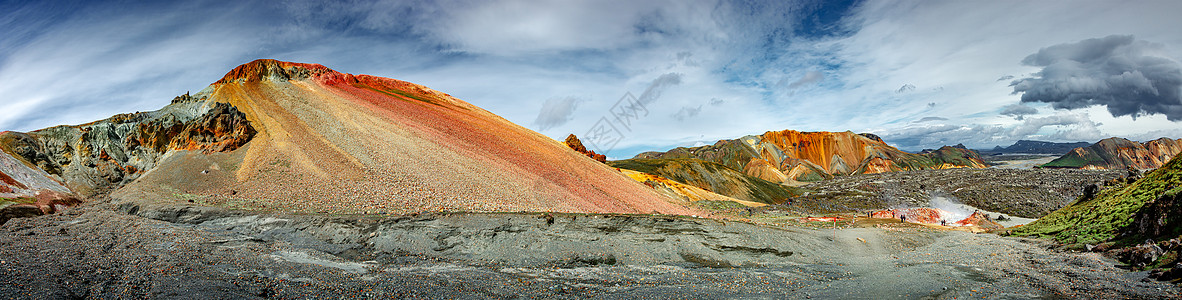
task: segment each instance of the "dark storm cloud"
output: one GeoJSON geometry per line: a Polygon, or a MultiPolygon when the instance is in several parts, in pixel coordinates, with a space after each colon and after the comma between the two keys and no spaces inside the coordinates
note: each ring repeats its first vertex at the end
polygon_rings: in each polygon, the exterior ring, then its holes
{"type": "Polygon", "coordinates": [[[948,120],[947,118],[931,116],[927,117],[924,117],[918,120],[914,121],[911,122],[913,123],[919,123],[937,121],[944,121],[948,120]]]}
{"type": "Polygon", "coordinates": [[[1155,114],[1165,114],[1170,121],[1182,121],[1182,65],[1166,56],[1164,45],[1137,40],[1132,35],[1112,35],[1102,38],[1085,40],[1075,43],[1062,44],[1044,48],[1021,61],[1025,65],[1043,68],[1032,77],[1019,79],[1011,83],[1015,94],[1022,93],[1021,102],[1046,102],[1058,109],[1074,109],[1103,104],[1113,116],[1137,116],[1155,114]]]}
{"type": "Polygon", "coordinates": [[[1018,120],[1023,120],[1025,115],[1030,115],[1037,114],[1038,110],[1035,108],[1027,106],[1020,104],[1013,104],[1004,107],[1000,114],[1003,115],[1014,117],[1018,120]]]}

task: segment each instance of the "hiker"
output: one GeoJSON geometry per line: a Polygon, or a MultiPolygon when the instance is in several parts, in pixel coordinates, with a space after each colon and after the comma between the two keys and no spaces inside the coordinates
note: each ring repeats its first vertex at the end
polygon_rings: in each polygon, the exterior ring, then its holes
{"type": "Polygon", "coordinates": [[[941,220],[941,225],[943,226],[947,226],[946,224],[946,220],[941,219],[943,220],[941,220]]]}

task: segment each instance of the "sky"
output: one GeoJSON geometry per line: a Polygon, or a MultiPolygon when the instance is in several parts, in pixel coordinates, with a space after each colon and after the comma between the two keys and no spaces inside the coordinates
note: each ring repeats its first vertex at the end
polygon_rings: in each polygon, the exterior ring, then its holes
{"type": "Polygon", "coordinates": [[[28,131],[63,124],[81,124],[121,113],[157,110],[182,93],[199,91],[239,64],[262,58],[322,64],[340,72],[382,76],[423,84],[489,110],[513,122],[559,140],[572,133],[611,159],[628,158],[640,152],[706,144],[774,130],[847,131],[876,134],[895,147],[911,151],[961,143],[979,149],[1010,145],[1020,139],[1066,142],[1095,141],[1114,136],[1143,141],[1163,137],[1182,138],[1182,37],[1176,30],[1182,27],[1182,1],[554,1],[514,0],[474,1],[248,1],[0,1],[0,130],[28,131]]]}

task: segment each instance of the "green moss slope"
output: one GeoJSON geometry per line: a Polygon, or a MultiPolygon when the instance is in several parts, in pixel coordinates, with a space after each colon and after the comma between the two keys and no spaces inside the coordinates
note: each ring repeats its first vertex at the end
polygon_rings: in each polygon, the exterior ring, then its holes
{"type": "Polygon", "coordinates": [[[1102,191],[1092,199],[1082,198],[1068,206],[1058,210],[1030,224],[1013,230],[1012,234],[1022,236],[1033,236],[1051,238],[1064,243],[1098,243],[1116,238],[1121,230],[1133,222],[1134,213],[1150,202],[1164,195],[1175,195],[1182,192],[1182,156],[1174,158],[1164,166],[1148,174],[1143,178],[1127,186],[1102,191]]]}

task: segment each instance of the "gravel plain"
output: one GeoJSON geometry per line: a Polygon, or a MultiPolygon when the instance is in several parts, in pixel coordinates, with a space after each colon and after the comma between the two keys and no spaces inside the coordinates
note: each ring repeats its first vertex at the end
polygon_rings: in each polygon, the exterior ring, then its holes
{"type": "Polygon", "coordinates": [[[12,220],[0,227],[0,298],[27,299],[98,298],[304,299],[309,298],[614,298],[699,299],[733,298],[802,299],[813,298],[938,299],[1177,298],[1182,295],[1175,285],[1145,280],[1145,272],[1129,272],[1095,253],[1056,253],[1049,242],[954,231],[942,231],[904,224],[866,228],[830,229],[755,226],[747,223],[684,217],[637,215],[526,214],[443,214],[396,216],[316,216],[255,213],[212,208],[167,206],[149,207],[89,203],[61,214],[12,220]]]}

